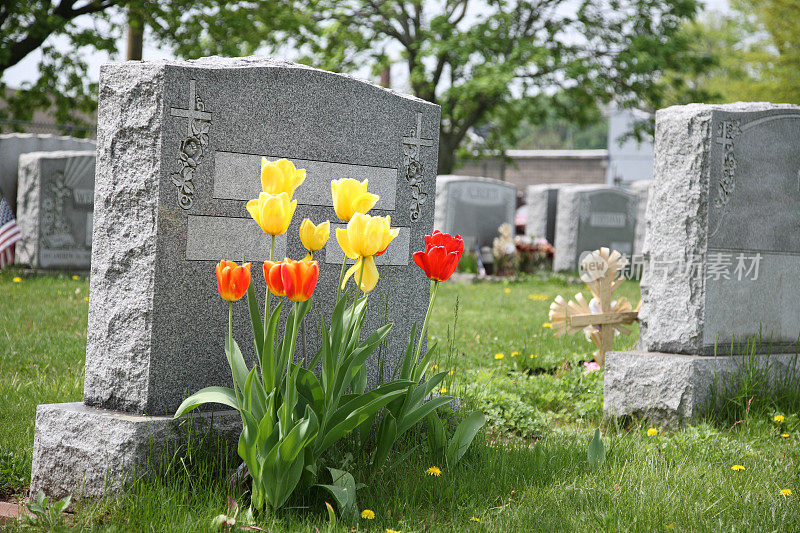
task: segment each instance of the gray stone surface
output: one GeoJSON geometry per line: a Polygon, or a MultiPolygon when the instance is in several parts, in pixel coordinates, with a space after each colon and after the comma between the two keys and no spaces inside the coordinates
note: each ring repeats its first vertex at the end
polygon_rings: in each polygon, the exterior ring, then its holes
{"type": "Polygon", "coordinates": [[[800,307],[795,305],[800,295],[800,217],[797,210],[800,203],[800,107],[759,103],[740,103],[714,106],[697,104],[672,107],[658,111],[656,117],[654,181],[647,213],[648,223],[644,249],[646,267],[642,287],[640,350],[692,354],[729,353],[737,349],[747,337],[761,334],[760,352],[795,352],[800,326],[800,307]]]}
{"type": "Polygon", "coordinates": [[[35,268],[88,270],[90,266],[92,237],[95,163],[95,153],[85,151],[26,152],[19,156],[19,175],[17,213],[17,221],[22,239],[16,243],[15,262],[35,268]]]}
{"type": "Polygon", "coordinates": [[[146,417],[89,407],[79,402],[41,405],[37,408],[31,483],[31,495],[43,490],[53,500],[71,494],[75,497],[96,497],[119,490],[123,484],[151,471],[151,466],[165,463],[178,446],[185,445],[190,438],[196,445],[202,438],[204,448],[235,456],[235,449],[241,429],[241,419],[237,411],[222,411],[194,414],[176,421],[169,417],[146,417]]]}
{"type": "Polygon", "coordinates": [[[557,213],[558,191],[565,187],[574,186],[574,184],[565,184],[549,184],[528,186],[526,190],[527,222],[525,232],[527,236],[538,238],[546,238],[550,244],[554,245],[557,213]]]}
{"type": "Polygon", "coordinates": [[[672,424],[689,423],[711,405],[713,386],[720,393],[735,387],[747,367],[751,371],[756,368],[768,377],[768,381],[772,386],[800,376],[800,359],[792,354],[761,355],[750,359],[741,356],[711,357],[664,353],[631,351],[627,352],[609,352],[606,356],[604,386],[604,413],[606,417],[641,416],[672,424]]]}
{"type": "MultiPolygon", "coordinates": [[[[423,236],[432,230],[436,179],[439,107],[345,76],[264,58],[207,58],[195,61],[134,62],[105,65],[101,68],[96,186],[96,205],[84,400],[88,405],[154,415],[172,414],[186,394],[208,385],[229,385],[230,376],[223,350],[228,306],[217,295],[214,265],[220,258],[240,260],[243,251],[253,260],[253,284],[262,306],[266,289],[260,268],[269,246],[269,237],[262,234],[259,254],[258,232],[245,209],[246,197],[259,189],[258,159],[261,155],[306,161],[309,176],[297,194],[299,204],[287,236],[279,240],[277,257],[300,258],[305,254],[297,232],[303,218],[338,223],[329,198],[331,177],[369,177],[371,191],[381,195],[382,202],[371,214],[392,216],[392,226],[401,228],[401,235],[382,261],[379,286],[372,294],[365,332],[376,329],[384,319],[395,323],[388,344],[368,364],[369,383],[375,385],[380,358],[390,372],[401,356],[413,322],[422,322],[428,301],[428,281],[411,260],[412,252],[423,248],[423,236]],[[250,176],[231,171],[225,165],[234,165],[250,176]]],[[[330,311],[340,266],[319,252],[321,273],[308,333],[309,358],[316,352],[316,323],[330,311]]],[[[247,304],[240,302],[235,307],[235,335],[247,358],[253,357],[247,304]]]]}
{"type": "Polygon", "coordinates": [[[66,136],[58,136],[46,134],[11,133],[7,134],[0,134],[0,192],[6,199],[15,214],[16,212],[18,172],[18,161],[20,154],[31,152],[46,151],[77,150],[94,152],[96,148],[95,140],[88,139],[82,139],[66,136]]]}
{"type": "Polygon", "coordinates": [[[435,228],[447,233],[462,235],[466,249],[473,250],[483,246],[491,246],[493,240],[498,234],[498,227],[504,223],[508,223],[514,226],[514,216],[516,209],[516,187],[512,184],[498,180],[480,177],[449,175],[437,176],[436,199],[436,217],[434,223],[435,228]]]}
{"type": "Polygon", "coordinates": [[[553,266],[554,271],[576,271],[581,254],[606,246],[628,255],[632,254],[637,207],[636,197],[620,188],[601,185],[582,185],[571,187],[564,187],[559,191],[556,219],[555,250],[553,266]]]}
{"type": "Polygon", "coordinates": [[[644,247],[644,240],[646,232],[647,220],[646,214],[649,195],[652,185],[652,180],[638,180],[629,182],[629,188],[632,193],[636,195],[637,199],[637,215],[634,238],[633,255],[642,255],[644,247]]]}

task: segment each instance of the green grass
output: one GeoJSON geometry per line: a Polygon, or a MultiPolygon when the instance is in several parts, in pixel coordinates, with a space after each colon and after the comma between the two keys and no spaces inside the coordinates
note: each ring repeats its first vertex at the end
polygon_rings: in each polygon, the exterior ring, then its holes
{"type": "MultiPolygon", "coordinates": [[[[470,405],[485,410],[491,422],[458,466],[436,478],[424,474],[430,463],[422,435],[409,435],[402,448],[422,444],[408,461],[370,481],[361,467],[361,449],[353,443],[330,459],[332,466],[345,462],[358,481],[368,483],[359,493],[359,508],[375,510],[375,521],[359,520],[360,531],[567,531],[763,531],[800,531],[800,423],[796,406],[771,402],[735,421],[717,420],[678,430],[659,429],[658,435],[649,437],[645,420],[618,427],[602,422],[602,373],[585,374],[581,362],[591,359],[592,346],[581,335],[557,339],[544,326],[550,301],[557,293],[570,298],[582,286],[532,279],[514,284],[442,285],[430,329],[442,347],[438,367],[455,371],[445,385],[470,405]],[[597,426],[602,426],[608,460],[595,471],[586,460],[586,445],[597,426]],[[771,420],[778,412],[786,417],[781,425],[771,420]],[[458,298],[458,319],[453,333],[454,307],[458,298]],[[730,470],[735,463],[746,467],[742,472],[730,470]],[[548,299],[534,300],[529,295],[545,294],[548,299]],[[780,494],[784,487],[794,491],[789,497],[780,494]]],[[[21,493],[29,476],[35,404],[81,400],[88,282],[67,277],[37,276],[13,283],[14,272],[0,273],[0,296],[4,305],[0,318],[0,491],[21,493]]],[[[137,481],[124,496],[77,504],[67,526],[106,531],[209,531],[211,518],[226,511],[228,497],[246,503],[245,488],[228,482],[234,464],[219,460],[199,445],[177,454],[158,475],[137,481]]],[[[277,516],[259,518],[258,524],[270,531],[327,531],[322,495],[313,492],[277,516]]],[[[619,292],[636,303],[639,287],[627,282],[619,292]]],[[[630,348],[636,335],[616,338],[616,348],[630,348]]],[[[350,530],[340,524],[336,531],[350,530]]]]}

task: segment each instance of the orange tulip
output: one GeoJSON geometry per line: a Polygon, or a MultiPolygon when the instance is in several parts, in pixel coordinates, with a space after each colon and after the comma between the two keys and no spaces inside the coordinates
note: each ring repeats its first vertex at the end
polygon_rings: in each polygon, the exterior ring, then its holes
{"type": "Polygon", "coordinates": [[[282,262],[265,261],[263,267],[264,278],[271,293],[277,297],[281,297],[285,295],[283,283],[280,272],[280,266],[282,262]]]}
{"type": "Polygon", "coordinates": [[[294,261],[288,260],[280,265],[281,276],[286,296],[291,300],[295,302],[305,302],[312,296],[319,276],[319,269],[317,261],[305,262],[307,261],[294,261]]]}
{"type": "Polygon", "coordinates": [[[223,260],[216,265],[216,274],[218,286],[218,291],[222,299],[232,302],[238,300],[244,296],[250,284],[251,278],[250,267],[250,263],[246,263],[240,266],[236,262],[223,260]]]}

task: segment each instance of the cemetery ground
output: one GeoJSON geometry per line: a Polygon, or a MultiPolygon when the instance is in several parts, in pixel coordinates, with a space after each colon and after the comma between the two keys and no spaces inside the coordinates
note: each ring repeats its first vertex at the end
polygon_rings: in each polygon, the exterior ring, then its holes
{"type": "MultiPolygon", "coordinates": [[[[765,397],[755,384],[745,384],[728,398],[725,411],[681,429],[662,428],[645,420],[604,421],[602,417],[602,373],[585,366],[594,347],[580,335],[556,339],[545,325],[549,303],[558,293],[568,298],[583,288],[556,276],[510,283],[442,284],[430,330],[443,348],[437,366],[454,371],[445,384],[448,392],[460,396],[466,406],[484,410],[490,422],[461,462],[452,470],[443,467],[440,477],[425,473],[431,465],[424,435],[411,435],[389,461],[390,468],[405,451],[414,449],[408,459],[368,480],[359,468],[361,451],[354,441],[335,458],[368,486],[358,492],[359,512],[369,508],[375,519],[359,518],[355,526],[359,531],[592,531],[631,530],[720,531],[800,531],[800,395],[795,391],[780,397],[765,397]],[[601,428],[607,458],[599,467],[587,461],[587,445],[595,428],[601,428]]],[[[36,404],[82,400],[89,280],[67,276],[26,276],[12,269],[0,274],[0,501],[20,499],[29,481],[36,404]]],[[[227,511],[229,496],[246,505],[245,489],[228,481],[235,465],[209,453],[199,438],[166,459],[162,474],[135,482],[124,496],[73,504],[71,514],[38,523],[39,529],[51,529],[61,520],[65,528],[125,531],[163,530],[192,531],[211,530],[212,518],[227,511]]],[[[340,523],[330,529],[321,494],[314,499],[299,501],[276,516],[257,519],[255,524],[269,531],[349,531],[351,526],[340,523]]],[[[615,349],[629,349],[636,344],[636,326],[632,336],[616,338],[615,349]]],[[[618,293],[638,302],[638,285],[628,281],[618,293]]]]}

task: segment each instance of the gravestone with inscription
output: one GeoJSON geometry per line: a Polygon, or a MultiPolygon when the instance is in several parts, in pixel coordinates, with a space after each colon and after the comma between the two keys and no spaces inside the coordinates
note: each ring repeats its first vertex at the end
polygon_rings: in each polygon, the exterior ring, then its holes
{"type": "MultiPolygon", "coordinates": [[[[365,332],[371,332],[387,321],[395,323],[388,340],[368,363],[368,384],[375,387],[382,363],[389,376],[401,358],[414,322],[422,323],[428,303],[428,280],[410,258],[413,252],[424,248],[423,236],[432,231],[440,112],[438,106],[349,77],[267,58],[206,58],[194,61],[131,62],[103,65],[100,78],[94,234],[84,396],[84,403],[43,405],[38,407],[31,488],[55,495],[70,490],[93,494],[103,492],[107,469],[114,483],[130,474],[129,466],[142,462],[148,443],[179,438],[180,431],[170,417],[187,394],[209,385],[230,385],[230,375],[223,349],[228,307],[218,296],[213,265],[221,259],[252,261],[252,281],[262,309],[266,288],[260,265],[268,257],[270,240],[246,212],[245,203],[260,192],[260,158],[287,158],[308,171],[306,181],[294,194],[298,204],[289,232],[277,239],[276,258],[305,256],[297,230],[305,216],[317,223],[331,219],[331,240],[319,254],[320,276],[307,326],[306,352],[299,342],[298,356],[310,359],[316,352],[319,323],[331,313],[342,257],[334,235],[338,222],[332,206],[330,180],[341,178],[369,179],[369,190],[381,196],[371,215],[389,215],[400,233],[377,262],[381,280],[370,296],[365,332]]],[[[234,305],[234,334],[252,365],[251,327],[245,302],[234,305]]],[[[214,419],[238,433],[241,424],[238,415],[216,414],[214,419]]]]}
{"type": "Polygon", "coordinates": [[[33,152],[20,155],[17,219],[22,239],[16,243],[15,262],[36,268],[57,269],[88,270],[90,265],[93,223],[95,156],[94,152],[78,151],[58,151],[54,152],[33,152]]]}
{"type": "Polygon", "coordinates": [[[743,362],[737,353],[773,354],[748,356],[747,365],[761,365],[774,380],[798,375],[797,344],[800,333],[800,276],[800,140],[800,106],[759,103],[739,103],[726,105],[693,105],[671,107],[657,112],[656,121],[654,178],[647,213],[648,220],[644,248],[645,273],[642,282],[639,351],[611,353],[607,359],[604,410],[612,416],[646,413],[671,420],[690,420],[706,405],[715,373],[718,388],[734,381],[743,362]]]}
{"type": "Polygon", "coordinates": [[[530,237],[547,239],[548,243],[554,246],[558,198],[558,194],[561,189],[573,184],[541,184],[528,186],[526,191],[527,221],[525,232],[530,237]]]}
{"type": "Polygon", "coordinates": [[[516,186],[502,181],[480,177],[449,175],[437,176],[435,228],[445,233],[458,234],[464,239],[465,249],[474,250],[483,246],[490,246],[497,235],[499,226],[505,223],[514,225],[514,216],[516,208],[516,186]]]}
{"type": "Polygon", "coordinates": [[[555,250],[553,266],[554,271],[576,271],[582,254],[604,247],[608,247],[630,257],[632,252],[637,211],[637,201],[635,196],[619,188],[602,185],[577,185],[561,189],[558,195],[558,208],[556,217],[555,250]]]}
{"type": "Polygon", "coordinates": [[[5,197],[13,212],[16,213],[19,156],[24,153],[44,151],[83,151],[94,152],[96,147],[95,141],[91,139],[82,139],[66,136],[59,136],[47,134],[15,133],[0,134],[0,194],[5,197]]]}

